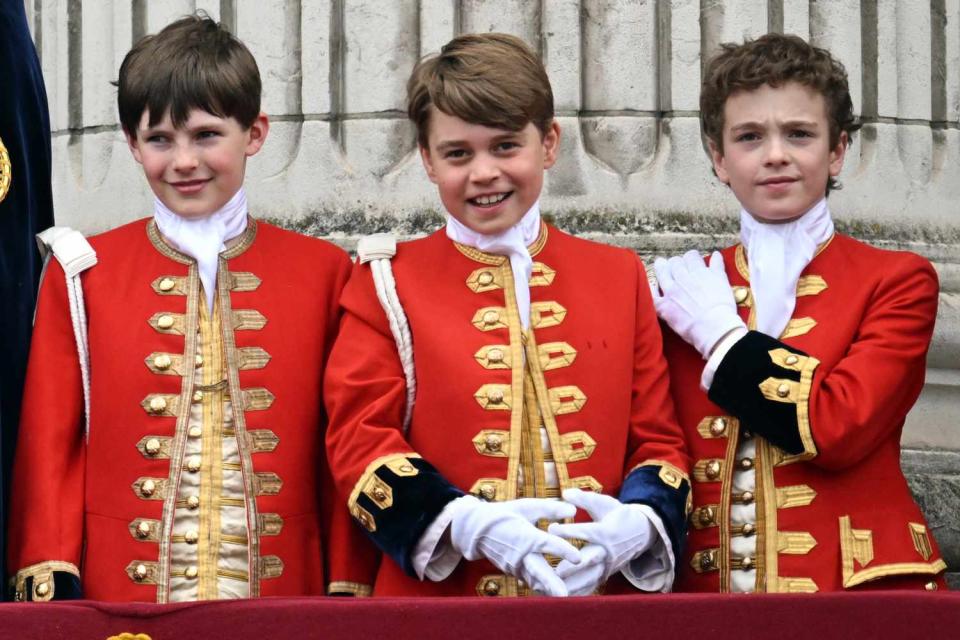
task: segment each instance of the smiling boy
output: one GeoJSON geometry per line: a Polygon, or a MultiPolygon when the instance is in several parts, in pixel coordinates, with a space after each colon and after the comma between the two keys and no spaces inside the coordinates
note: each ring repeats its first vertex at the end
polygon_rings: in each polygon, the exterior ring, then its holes
{"type": "Polygon", "coordinates": [[[539,203],[545,171],[555,164],[561,130],[554,119],[552,92],[541,61],[519,39],[498,33],[457,37],[415,68],[408,85],[408,114],[417,127],[420,156],[448,214],[446,228],[423,239],[399,244],[391,261],[395,294],[379,264],[357,267],[341,298],[345,312],[324,385],[330,421],[327,443],[331,468],[352,514],[390,558],[380,565],[374,595],[588,595],[621,570],[636,587],[650,591],[669,590],[686,523],[687,459],[671,405],[658,328],[641,263],[633,253],[570,237],[541,221],[539,203]],[[575,515],[577,505],[586,509],[596,523],[556,524],[575,515]],[[580,552],[560,536],[588,541],[580,552]],[[402,325],[408,325],[412,354],[404,345],[402,325]]]}
{"type": "Polygon", "coordinates": [[[708,267],[697,251],[654,264],[662,295],[656,299],[658,314],[672,329],[665,341],[674,396],[694,459],[694,499],[690,545],[679,589],[698,591],[808,592],[861,588],[937,589],[946,566],[899,468],[899,442],[904,420],[924,384],[925,362],[937,308],[937,278],[929,262],[911,253],[880,250],[835,232],[826,198],[840,170],[855,124],[844,68],[827,53],[794,36],[770,34],[741,45],[726,45],[706,66],[701,95],[701,119],[716,176],[730,187],[741,206],[741,243],[710,256],[708,267]]]}
{"type": "MultiPolygon", "coordinates": [[[[82,274],[89,349],[89,417],[84,429],[84,390],[63,270],[57,261],[50,262],[39,296],[16,463],[9,554],[16,599],[41,600],[73,598],[166,602],[220,598],[323,594],[325,573],[321,550],[329,542],[319,498],[332,502],[323,461],[322,373],[339,318],[338,297],[352,267],[345,252],[328,243],[294,234],[250,218],[243,184],[246,160],[260,150],[268,133],[268,118],[260,109],[261,84],[257,65],[245,46],[208,17],[187,17],[138,42],[123,60],[118,81],[118,103],[123,133],[155,196],[154,215],[90,239],[98,262],[82,274]]],[[[330,572],[359,592],[351,570],[360,571],[362,552],[356,553],[350,570],[330,572]]],[[[351,529],[332,525],[338,548],[351,548],[351,529]]]]}

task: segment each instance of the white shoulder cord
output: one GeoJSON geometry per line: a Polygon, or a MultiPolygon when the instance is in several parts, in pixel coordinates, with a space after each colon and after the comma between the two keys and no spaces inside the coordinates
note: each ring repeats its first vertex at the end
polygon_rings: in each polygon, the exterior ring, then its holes
{"type": "Polygon", "coordinates": [[[407,318],[396,291],[396,285],[393,275],[390,260],[396,253],[396,240],[391,234],[374,234],[360,239],[358,246],[358,254],[361,264],[369,262],[378,298],[383,308],[396,343],[406,381],[406,404],[403,422],[404,435],[409,430],[416,393],[416,382],[413,357],[413,345],[407,318]]]}
{"type": "Polygon", "coordinates": [[[65,273],[71,317],[80,364],[84,398],[85,424],[85,438],[89,441],[90,421],[90,362],[87,333],[87,321],[80,274],[97,263],[96,253],[85,238],[77,231],[67,227],[52,227],[36,235],[41,255],[46,263],[52,254],[59,261],[65,273]]]}

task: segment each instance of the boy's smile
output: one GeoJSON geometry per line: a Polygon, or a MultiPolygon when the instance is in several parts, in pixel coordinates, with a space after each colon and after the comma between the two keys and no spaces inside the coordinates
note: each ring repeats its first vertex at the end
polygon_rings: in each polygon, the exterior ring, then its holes
{"type": "Polygon", "coordinates": [[[539,198],[543,182],[543,171],[554,164],[559,143],[559,126],[554,122],[542,137],[536,126],[530,123],[517,132],[470,123],[432,107],[429,128],[429,148],[420,147],[421,156],[430,180],[437,185],[441,200],[448,213],[471,230],[488,235],[502,232],[515,225],[539,198]]]}
{"type": "Polygon", "coordinates": [[[742,91],[730,95],[725,104],[722,153],[711,143],[710,148],[715,170],[719,178],[730,186],[743,207],[756,218],[771,221],[787,221],[799,217],[824,197],[828,178],[837,176],[842,167],[848,137],[843,132],[836,147],[830,148],[828,117],[824,97],[813,89],[794,81],[779,87],[762,86],[754,90],[742,91]]]}
{"type": "Polygon", "coordinates": [[[152,190],[165,206],[178,215],[187,218],[204,217],[220,209],[242,187],[247,157],[256,153],[264,142],[268,129],[267,117],[261,112],[249,129],[244,130],[234,117],[222,118],[198,109],[193,109],[184,125],[178,128],[172,124],[169,112],[154,126],[149,126],[149,112],[144,112],[137,129],[136,138],[128,137],[128,143],[135,158],[143,167],[145,175],[152,190]]]}

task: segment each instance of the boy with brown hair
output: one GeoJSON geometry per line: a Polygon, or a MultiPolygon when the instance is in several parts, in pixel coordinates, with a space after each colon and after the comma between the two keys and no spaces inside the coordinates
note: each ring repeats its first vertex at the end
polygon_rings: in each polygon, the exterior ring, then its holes
{"type": "MultiPolygon", "coordinates": [[[[120,120],[131,151],[155,195],[154,215],[92,238],[93,253],[75,231],[53,242],[58,259],[50,264],[39,295],[15,469],[9,554],[17,600],[71,599],[168,601],[324,593],[321,487],[324,483],[322,373],[339,318],[338,297],[352,267],[346,253],[329,243],[291,233],[250,218],[243,184],[246,159],[259,151],[268,133],[268,118],[260,109],[261,82],[255,59],[241,42],[209,18],[191,15],[138,42],[123,60],[117,85],[120,120]]],[[[331,569],[336,578],[353,582],[343,570],[331,569]]],[[[349,537],[351,529],[331,529],[349,537]]]]}
{"type": "Polygon", "coordinates": [[[697,252],[654,263],[662,295],[656,298],[657,313],[670,327],[665,343],[674,396],[694,461],[694,506],[690,543],[680,589],[697,591],[804,592],[858,588],[938,588],[945,566],[899,467],[899,442],[904,419],[923,386],[925,362],[937,308],[938,280],[929,262],[911,253],[880,250],[835,232],[826,197],[839,175],[851,136],[857,129],[844,67],[828,53],[794,36],[769,34],[751,42],[724,45],[705,69],[701,95],[701,120],[716,175],[731,188],[741,206],[741,243],[712,254],[707,265],[697,252]]]}
{"type": "Polygon", "coordinates": [[[621,570],[636,587],[652,591],[669,590],[685,527],[689,483],[683,439],[674,419],[659,330],[641,263],[633,253],[573,238],[542,222],[538,205],[545,172],[555,163],[561,131],[554,118],[552,92],[543,64],[520,39],[502,34],[460,35],[415,68],[408,85],[408,114],[417,127],[420,156],[448,214],[446,227],[423,239],[395,245],[380,238],[360,246],[361,263],[340,299],[346,311],[327,371],[325,394],[331,422],[327,440],[330,466],[351,513],[390,558],[382,563],[374,586],[375,595],[561,595],[591,593],[621,570]],[[596,522],[556,524],[573,517],[579,505],[596,522]],[[580,551],[560,536],[585,540],[580,551]]]}

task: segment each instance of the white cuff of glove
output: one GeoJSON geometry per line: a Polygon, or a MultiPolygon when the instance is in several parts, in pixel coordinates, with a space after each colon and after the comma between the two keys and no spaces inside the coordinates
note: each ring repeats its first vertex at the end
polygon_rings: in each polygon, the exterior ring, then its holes
{"type": "Polygon", "coordinates": [[[453,547],[449,533],[449,528],[455,512],[461,507],[456,504],[468,496],[462,496],[448,503],[424,532],[414,549],[411,560],[415,572],[422,581],[425,577],[432,581],[441,581],[447,578],[454,570],[463,556],[453,547]]]}
{"type": "Polygon", "coordinates": [[[671,543],[662,521],[658,514],[650,506],[633,504],[629,506],[642,510],[650,522],[655,533],[651,536],[654,540],[649,548],[626,564],[620,571],[625,577],[636,589],[648,592],[671,592],[674,580],[676,560],[674,556],[671,543]]]}
{"type": "Polygon", "coordinates": [[[743,337],[748,333],[747,327],[741,322],[740,326],[731,331],[721,338],[718,344],[714,348],[707,361],[701,376],[700,386],[703,391],[709,391],[715,374],[721,363],[731,348],[743,337]]]}

